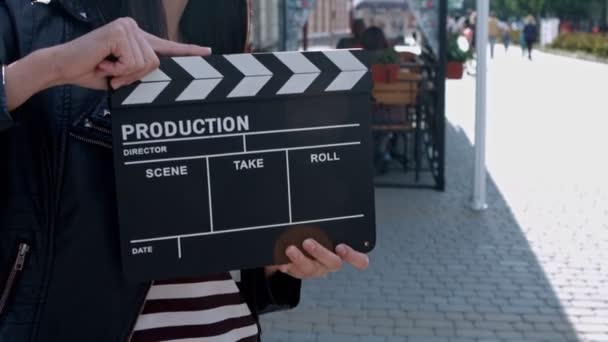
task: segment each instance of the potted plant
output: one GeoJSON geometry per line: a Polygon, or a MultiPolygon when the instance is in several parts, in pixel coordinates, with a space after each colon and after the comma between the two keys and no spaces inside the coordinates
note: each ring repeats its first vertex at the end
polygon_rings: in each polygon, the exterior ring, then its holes
{"type": "Polygon", "coordinates": [[[372,67],[372,75],[374,82],[381,83],[387,83],[396,82],[398,79],[400,69],[399,60],[399,55],[391,48],[377,52],[373,60],[372,67]]]}
{"type": "Polygon", "coordinates": [[[464,65],[468,59],[472,57],[472,50],[466,37],[458,34],[453,34],[448,37],[447,52],[447,58],[446,77],[449,79],[460,79],[463,77],[464,65]]]}

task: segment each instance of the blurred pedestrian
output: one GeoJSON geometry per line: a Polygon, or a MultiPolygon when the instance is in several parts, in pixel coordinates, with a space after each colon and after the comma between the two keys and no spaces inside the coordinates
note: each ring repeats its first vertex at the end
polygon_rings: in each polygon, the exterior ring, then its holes
{"type": "Polygon", "coordinates": [[[355,19],[351,21],[351,36],[349,37],[343,38],[338,42],[337,49],[345,49],[360,48],[362,47],[361,42],[361,36],[362,32],[367,28],[363,19],[355,19]]]}
{"type": "Polygon", "coordinates": [[[467,27],[470,29],[471,33],[471,37],[470,41],[472,46],[474,50],[475,49],[476,43],[476,27],[477,13],[474,11],[472,11],[469,16],[468,21],[467,27]]]}
{"type": "Polygon", "coordinates": [[[490,55],[493,60],[494,56],[494,53],[495,45],[500,36],[500,32],[501,32],[498,19],[497,20],[496,16],[494,12],[492,12],[488,21],[489,38],[490,48],[490,55]]]}
{"type": "Polygon", "coordinates": [[[465,19],[464,27],[462,33],[467,39],[472,48],[474,49],[474,45],[475,27],[472,25],[468,19],[466,21],[465,19]]]}
{"type": "Polygon", "coordinates": [[[457,33],[462,33],[466,25],[465,24],[467,21],[467,17],[463,15],[457,19],[457,33]]]}
{"type": "Polygon", "coordinates": [[[451,16],[448,16],[447,23],[448,32],[451,33],[456,33],[457,31],[457,19],[453,16],[449,15],[451,16]]]}
{"type": "Polygon", "coordinates": [[[528,53],[528,58],[532,61],[532,55],[533,47],[537,40],[538,36],[538,31],[536,21],[533,16],[529,15],[526,19],[526,23],[523,30],[523,34],[525,41],[526,46],[528,53]]]}
{"type": "Polygon", "coordinates": [[[523,27],[519,32],[519,45],[520,43],[522,57],[524,57],[527,49],[526,42],[523,30],[523,27]]]}
{"type": "Polygon", "coordinates": [[[505,48],[505,52],[508,52],[509,47],[511,43],[511,32],[510,25],[507,23],[503,24],[502,37],[503,44],[505,48]]]}
{"type": "Polygon", "coordinates": [[[378,51],[387,49],[389,46],[388,41],[382,29],[376,26],[372,26],[364,30],[361,34],[361,45],[364,50],[371,51],[378,51]]]}

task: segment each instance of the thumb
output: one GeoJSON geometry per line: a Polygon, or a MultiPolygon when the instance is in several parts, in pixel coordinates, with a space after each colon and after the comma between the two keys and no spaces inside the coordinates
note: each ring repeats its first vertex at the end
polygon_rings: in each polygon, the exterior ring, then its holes
{"type": "Polygon", "coordinates": [[[77,84],[86,88],[97,90],[108,90],[109,86],[108,75],[102,72],[95,71],[88,76],[82,79],[77,84]]]}

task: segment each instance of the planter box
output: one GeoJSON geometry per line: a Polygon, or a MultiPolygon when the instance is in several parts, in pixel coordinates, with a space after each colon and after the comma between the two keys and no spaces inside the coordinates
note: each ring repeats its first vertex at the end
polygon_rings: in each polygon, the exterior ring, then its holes
{"type": "Polygon", "coordinates": [[[392,83],[397,81],[399,76],[400,66],[397,64],[376,64],[371,66],[372,76],[375,83],[392,83]]]}
{"type": "Polygon", "coordinates": [[[460,62],[449,62],[447,63],[446,72],[446,78],[451,79],[462,79],[464,71],[464,63],[460,62]]]}

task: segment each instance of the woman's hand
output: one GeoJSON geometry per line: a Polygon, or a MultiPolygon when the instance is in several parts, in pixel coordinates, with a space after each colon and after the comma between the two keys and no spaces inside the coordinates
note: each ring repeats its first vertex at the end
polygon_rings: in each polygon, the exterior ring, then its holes
{"type": "Polygon", "coordinates": [[[110,23],[72,41],[60,45],[38,50],[8,66],[6,74],[6,93],[9,112],[18,107],[35,94],[50,87],[68,84],[102,90],[107,88],[109,78],[111,87],[115,89],[134,82],[159,67],[158,55],[171,56],[205,56],[211,53],[210,48],[176,43],[156,37],[140,29],[132,18],[121,18],[110,23]]]}
{"type": "Polygon", "coordinates": [[[266,267],[266,275],[270,276],[278,271],[285,273],[295,278],[302,279],[326,277],[329,273],[339,271],[345,262],[360,270],[365,270],[369,265],[369,259],[367,255],[356,251],[344,244],[341,244],[336,247],[335,253],[326,248],[313,239],[306,239],[303,244],[303,248],[312,258],[307,257],[300,249],[295,246],[291,246],[287,248],[286,253],[291,262],[290,264],[273,266],[266,267]]]}
{"type": "Polygon", "coordinates": [[[142,30],[132,18],[121,18],[90,33],[70,42],[54,48],[56,56],[54,65],[58,80],[60,84],[73,84],[91,88],[102,89],[107,87],[107,77],[111,77],[111,86],[115,89],[134,82],[159,67],[158,55],[171,56],[204,56],[211,53],[209,48],[192,45],[181,44],[165,40],[152,35],[142,30]]]}

